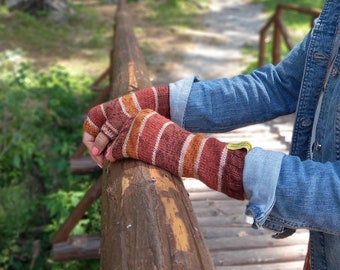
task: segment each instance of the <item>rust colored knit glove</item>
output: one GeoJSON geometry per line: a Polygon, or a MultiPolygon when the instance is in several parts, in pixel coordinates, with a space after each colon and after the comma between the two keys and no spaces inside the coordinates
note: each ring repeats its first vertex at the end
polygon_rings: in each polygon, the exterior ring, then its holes
{"type": "Polygon", "coordinates": [[[107,151],[106,157],[109,161],[113,161],[125,158],[134,158],[155,165],[168,171],[177,176],[184,177],[191,177],[199,179],[211,188],[224,193],[233,198],[241,200],[245,199],[242,180],[244,163],[244,158],[251,146],[246,142],[238,144],[230,144],[221,142],[215,138],[208,138],[202,134],[193,134],[183,129],[174,123],[155,112],[151,110],[143,110],[133,119],[125,124],[119,134],[107,151]]]}
{"type": "Polygon", "coordinates": [[[83,125],[84,131],[95,137],[101,132],[107,136],[111,140],[117,135],[122,126],[129,118],[134,117],[137,113],[143,109],[151,109],[168,118],[170,117],[169,94],[169,86],[157,86],[155,87],[146,88],[107,102],[94,107],[88,112],[88,116],[83,125]]]}

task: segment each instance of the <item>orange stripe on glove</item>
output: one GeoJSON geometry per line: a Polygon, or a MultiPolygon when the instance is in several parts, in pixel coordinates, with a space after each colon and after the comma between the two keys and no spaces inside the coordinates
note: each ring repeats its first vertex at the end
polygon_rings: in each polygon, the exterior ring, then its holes
{"type": "Polygon", "coordinates": [[[183,129],[168,119],[151,110],[142,110],[136,117],[127,121],[116,138],[108,149],[106,157],[109,161],[114,161],[125,158],[131,158],[138,159],[157,166],[166,170],[177,176],[184,177],[193,177],[199,179],[210,187],[214,189],[222,192],[233,198],[243,200],[245,198],[242,181],[244,162],[244,158],[251,147],[249,143],[236,144],[224,143],[214,138],[208,138],[201,134],[193,134],[183,129]]]}

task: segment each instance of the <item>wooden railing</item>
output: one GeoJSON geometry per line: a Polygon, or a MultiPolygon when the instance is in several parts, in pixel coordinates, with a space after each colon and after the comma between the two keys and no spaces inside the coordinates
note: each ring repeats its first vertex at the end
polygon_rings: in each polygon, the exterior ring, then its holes
{"type": "Polygon", "coordinates": [[[261,28],[260,33],[259,51],[259,55],[258,66],[263,66],[265,63],[266,45],[266,41],[267,33],[273,25],[273,35],[272,42],[273,40],[272,55],[272,64],[278,64],[281,59],[281,36],[283,39],[285,44],[290,51],[294,47],[287,29],[284,23],[283,18],[284,11],[294,11],[302,14],[306,14],[311,16],[310,25],[313,26],[313,22],[320,14],[321,10],[313,8],[306,8],[294,5],[284,4],[278,4],[275,12],[265,25],[261,28]]]}
{"type": "MultiPolygon", "coordinates": [[[[134,160],[125,160],[117,163],[106,163],[100,177],[89,190],[76,208],[52,238],[54,260],[62,260],[100,258],[101,269],[107,270],[114,269],[214,269],[213,264],[201,233],[190,201],[181,179],[153,166],[134,160]],[[102,221],[101,236],[70,236],[71,231],[89,207],[101,194],[102,198],[102,221]]],[[[138,48],[138,44],[133,32],[125,1],[121,0],[116,13],[111,64],[105,73],[109,78],[109,87],[105,87],[95,103],[99,103],[109,94],[112,99],[131,91],[151,86],[143,58],[138,48]]],[[[85,148],[82,144],[77,150],[71,161],[72,171],[79,173],[90,173],[97,170],[96,166],[88,157],[84,157],[85,148]]],[[[98,81],[94,88],[100,88],[98,81]]]]}
{"type": "MultiPolygon", "coordinates": [[[[71,158],[71,171],[76,174],[101,173],[100,177],[89,189],[83,198],[52,238],[54,260],[59,261],[100,258],[102,269],[214,269],[213,264],[201,233],[190,201],[181,179],[174,176],[160,169],[138,161],[128,160],[112,164],[107,162],[102,170],[92,161],[90,157],[85,155],[86,148],[82,143],[71,158]],[[89,208],[102,195],[102,222],[101,235],[70,235],[73,229],[81,219],[89,208]]],[[[103,102],[109,98],[114,98],[135,90],[151,86],[147,69],[138,47],[138,43],[134,35],[125,1],[120,0],[116,11],[113,44],[113,48],[110,54],[110,65],[99,77],[92,86],[92,90],[100,92],[98,96],[90,107],[103,102]],[[107,85],[101,86],[105,80],[107,85]]],[[[280,39],[282,34],[287,46],[291,49],[292,45],[282,19],[283,10],[287,9],[309,14],[314,18],[318,16],[320,11],[301,8],[296,6],[280,4],[277,8],[276,12],[260,32],[260,48],[259,65],[264,64],[265,36],[270,26],[274,23],[274,37],[273,62],[277,63],[280,59],[280,39]]]]}

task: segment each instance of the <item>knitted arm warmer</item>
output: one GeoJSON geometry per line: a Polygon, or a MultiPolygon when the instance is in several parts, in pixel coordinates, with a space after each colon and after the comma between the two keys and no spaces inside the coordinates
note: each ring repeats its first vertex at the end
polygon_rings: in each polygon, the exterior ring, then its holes
{"type": "Polygon", "coordinates": [[[183,129],[168,119],[151,110],[143,110],[130,122],[126,123],[113,143],[109,148],[106,157],[108,160],[113,161],[124,158],[131,158],[138,159],[157,166],[166,170],[177,176],[184,177],[191,177],[199,179],[211,188],[224,193],[233,198],[241,200],[245,199],[242,180],[245,154],[250,150],[250,144],[246,142],[238,144],[230,144],[221,142],[215,138],[208,138],[202,134],[193,134],[183,129]]]}

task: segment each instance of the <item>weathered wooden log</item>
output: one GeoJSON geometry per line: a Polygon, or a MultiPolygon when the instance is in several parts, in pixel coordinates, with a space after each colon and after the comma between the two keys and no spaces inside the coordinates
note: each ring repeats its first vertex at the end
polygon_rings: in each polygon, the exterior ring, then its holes
{"type": "Polygon", "coordinates": [[[75,236],[71,236],[64,242],[60,242],[53,245],[53,259],[56,261],[76,260],[87,259],[98,259],[100,256],[99,252],[100,248],[100,236],[98,235],[90,236],[79,235],[75,236]]]}
{"type": "Polygon", "coordinates": [[[70,159],[70,163],[71,173],[74,174],[78,175],[94,173],[102,171],[101,170],[101,169],[93,160],[90,156],[82,156],[84,157],[76,158],[72,158],[70,159]]]}
{"type": "MultiPolygon", "coordinates": [[[[102,201],[102,231],[101,254],[101,270],[117,269],[214,269],[213,264],[201,234],[187,193],[181,180],[162,170],[138,161],[126,160],[113,164],[105,164],[103,172],[102,201]]],[[[113,60],[113,86],[111,94],[112,98],[125,94],[130,90],[151,86],[145,64],[137,46],[137,42],[130,24],[130,19],[125,9],[125,1],[120,1],[116,18],[113,60]]]]}
{"type": "Polygon", "coordinates": [[[273,41],[272,58],[272,62],[274,65],[278,64],[281,58],[281,38],[279,25],[277,22],[280,20],[277,18],[281,18],[283,13],[283,10],[277,6],[275,14],[274,26],[273,35],[273,41]]]}
{"type": "Polygon", "coordinates": [[[278,5],[277,3],[277,8],[281,9],[295,11],[304,14],[310,15],[314,17],[318,17],[320,15],[321,11],[319,8],[313,8],[300,6],[292,4],[279,3],[278,5]]]}
{"type": "Polygon", "coordinates": [[[181,180],[158,168],[135,161],[126,161],[108,166],[105,170],[102,204],[102,235],[101,258],[101,269],[214,269],[206,247],[186,191],[181,180]]]}

